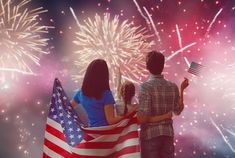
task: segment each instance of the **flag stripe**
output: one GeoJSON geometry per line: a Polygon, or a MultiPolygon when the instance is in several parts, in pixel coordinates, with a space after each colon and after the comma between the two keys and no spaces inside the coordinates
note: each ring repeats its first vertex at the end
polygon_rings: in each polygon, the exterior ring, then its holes
{"type": "MultiPolygon", "coordinates": [[[[140,157],[140,153],[135,151],[139,151],[139,145],[135,145],[137,146],[132,146],[124,148],[121,150],[111,154],[105,155],[98,155],[98,153],[96,154],[91,155],[93,156],[89,155],[85,155],[73,154],[73,158],[114,158],[112,157],[117,158],[117,157],[122,158],[138,158],[140,157]]],[[[98,150],[97,152],[99,152],[98,150]]]]}
{"type": "Polygon", "coordinates": [[[46,131],[47,131],[58,138],[64,141],[66,141],[66,140],[63,133],[54,128],[52,128],[54,127],[47,124],[46,127],[46,131]]]}
{"type": "Polygon", "coordinates": [[[70,146],[64,141],[54,136],[47,132],[45,134],[45,140],[51,141],[52,142],[65,150],[67,150],[69,153],[71,151],[70,146]]]}
{"type": "MultiPolygon", "coordinates": [[[[99,127],[87,128],[82,129],[88,134],[100,134],[104,135],[111,134],[117,134],[121,132],[122,132],[123,129],[131,125],[132,124],[137,123],[137,119],[135,118],[127,120],[122,120],[124,121],[123,122],[119,122],[119,123],[123,123],[125,121],[127,122],[127,124],[123,126],[110,129],[105,128],[108,126],[99,127]]],[[[118,124],[115,125],[118,126],[118,124]]]]}
{"type": "Polygon", "coordinates": [[[59,146],[46,139],[44,141],[45,146],[46,146],[50,149],[56,152],[57,153],[58,153],[62,156],[67,158],[71,157],[71,153],[70,153],[59,146]]]}
{"type": "Polygon", "coordinates": [[[110,157],[119,157],[128,153],[132,153],[137,151],[138,149],[139,151],[139,147],[137,144],[136,146],[132,146],[124,148],[121,150],[111,155],[110,157]]]}
{"type": "Polygon", "coordinates": [[[43,158],[52,158],[50,157],[44,153],[43,154],[43,158]]]}
{"type": "Polygon", "coordinates": [[[55,152],[54,152],[53,148],[52,150],[48,148],[48,147],[44,145],[43,151],[45,155],[46,154],[48,157],[55,158],[64,158],[64,157],[60,155],[55,152]]]}
{"type": "MultiPolygon", "coordinates": [[[[136,131],[132,131],[134,132],[129,132],[128,134],[124,136],[118,137],[118,140],[111,142],[102,142],[104,141],[100,142],[102,141],[94,142],[87,142],[78,144],[76,147],[80,148],[84,148],[97,149],[95,148],[104,149],[113,148],[117,143],[121,143],[125,141],[127,139],[135,138],[138,137],[138,132],[136,131]]],[[[109,136],[112,137],[116,137],[114,136],[109,136]]]]}
{"type": "MultiPolygon", "coordinates": [[[[131,153],[128,153],[119,157],[120,158],[140,158],[140,152],[135,152],[131,153]]],[[[137,147],[138,147],[138,146],[137,145],[137,147]]]]}
{"type": "MultiPolygon", "coordinates": [[[[119,151],[123,148],[139,145],[139,139],[137,138],[131,138],[133,139],[129,139],[119,144],[118,144],[114,147],[110,149],[99,149],[99,147],[98,147],[95,149],[90,149],[88,148],[84,149],[78,148],[74,148],[72,149],[73,153],[77,154],[78,155],[82,155],[86,156],[84,155],[97,156],[106,156],[110,155],[115,152],[118,151],[119,151]]],[[[100,146],[102,146],[101,144],[100,146]]]]}
{"type": "Polygon", "coordinates": [[[52,119],[48,117],[47,120],[47,124],[53,127],[59,131],[61,131],[63,134],[63,130],[60,124],[52,119]]]}
{"type": "Polygon", "coordinates": [[[130,132],[134,131],[137,132],[136,128],[137,129],[138,128],[137,124],[132,124],[134,125],[130,125],[128,128],[124,128],[123,131],[117,134],[102,135],[98,134],[100,135],[88,134],[93,138],[88,141],[94,141],[98,142],[99,140],[103,142],[117,141],[119,136],[123,136],[129,133],[130,132]]]}

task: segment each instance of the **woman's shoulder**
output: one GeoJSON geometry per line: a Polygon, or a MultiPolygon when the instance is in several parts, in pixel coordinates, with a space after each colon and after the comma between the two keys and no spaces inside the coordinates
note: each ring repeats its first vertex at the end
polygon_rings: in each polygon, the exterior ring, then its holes
{"type": "Polygon", "coordinates": [[[106,90],[103,92],[103,96],[112,95],[113,95],[111,90],[106,90]]]}
{"type": "Polygon", "coordinates": [[[75,90],[75,94],[82,94],[82,90],[83,89],[79,88],[75,90]]]}

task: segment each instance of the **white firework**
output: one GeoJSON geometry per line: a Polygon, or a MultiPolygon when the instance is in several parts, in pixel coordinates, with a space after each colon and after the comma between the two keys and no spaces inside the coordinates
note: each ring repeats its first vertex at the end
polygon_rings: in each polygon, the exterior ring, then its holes
{"type": "Polygon", "coordinates": [[[38,21],[40,13],[48,12],[41,7],[31,10],[25,7],[31,0],[14,1],[8,0],[0,0],[0,51],[1,49],[0,58],[0,81],[3,82],[6,80],[7,73],[11,72],[11,74],[18,73],[34,75],[34,73],[31,68],[30,68],[32,64],[40,65],[39,62],[40,58],[40,54],[49,54],[42,49],[47,45],[48,38],[44,38],[42,34],[48,33],[48,26],[42,26],[38,21]]]}
{"type": "Polygon", "coordinates": [[[115,85],[115,81],[118,73],[119,68],[121,69],[124,79],[129,80],[136,83],[140,82],[142,78],[146,77],[144,54],[150,51],[154,43],[151,39],[153,36],[147,34],[147,30],[139,26],[135,26],[127,20],[121,22],[118,16],[111,17],[109,13],[105,13],[103,17],[96,14],[94,19],[89,18],[86,20],[84,20],[84,24],[80,24],[72,10],[71,10],[77,22],[79,29],[76,33],[76,40],[72,41],[77,45],[76,56],[77,57],[75,63],[79,70],[78,75],[74,75],[74,79],[78,81],[83,77],[85,70],[90,62],[95,59],[100,58],[104,59],[108,63],[111,79],[111,83],[115,85]]]}

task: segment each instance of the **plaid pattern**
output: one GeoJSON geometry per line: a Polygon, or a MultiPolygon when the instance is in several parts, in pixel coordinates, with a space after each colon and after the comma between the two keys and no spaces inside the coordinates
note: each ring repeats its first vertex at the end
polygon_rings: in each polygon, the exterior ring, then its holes
{"type": "MultiPolygon", "coordinates": [[[[179,92],[178,88],[175,84],[164,79],[162,75],[158,75],[154,76],[151,76],[150,79],[143,83],[140,88],[139,101],[139,107],[138,111],[150,116],[161,115],[171,111],[177,114],[178,114],[184,109],[180,109],[178,102],[179,102],[179,92]]],[[[173,123],[172,119],[168,119],[170,120],[164,120],[160,122],[156,123],[150,123],[142,124],[141,126],[141,130],[140,135],[141,139],[150,139],[155,137],[164,135],[167,136],[172,136],[173,138],[174,133],[172,123],[173,123]]]]}

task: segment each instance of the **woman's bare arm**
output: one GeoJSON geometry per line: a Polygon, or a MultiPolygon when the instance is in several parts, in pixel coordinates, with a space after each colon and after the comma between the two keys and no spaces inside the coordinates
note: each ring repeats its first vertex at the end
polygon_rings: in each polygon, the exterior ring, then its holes
{"type": "Polygon", "coordinates": [[[105,105],[104,109],[107,122],[109,123],[107,124],[114,124],[122,120],[122,118],[123,120],[125,116],[115,116],[114,112],[114,108],[113,105],[105,105]]]}
{"type": "Polygon", "coordinates": [[[173,118],[172,117],[172,112],[168,112],[168,113],[162,115],[150,116],[145,115],[143,112],[139,112],[137,116],[138,121],[140,124],[145,123],[151,123],[158,122],[164,120],[173,118]]]}
{"type": "Polygon", "coordinates": [[[159,122],[167,119],[171,119],[172,117],[172,112],[168,112],[168,113],[161,115],[149,117],[148,122],[150,123],[159,122]]]}

